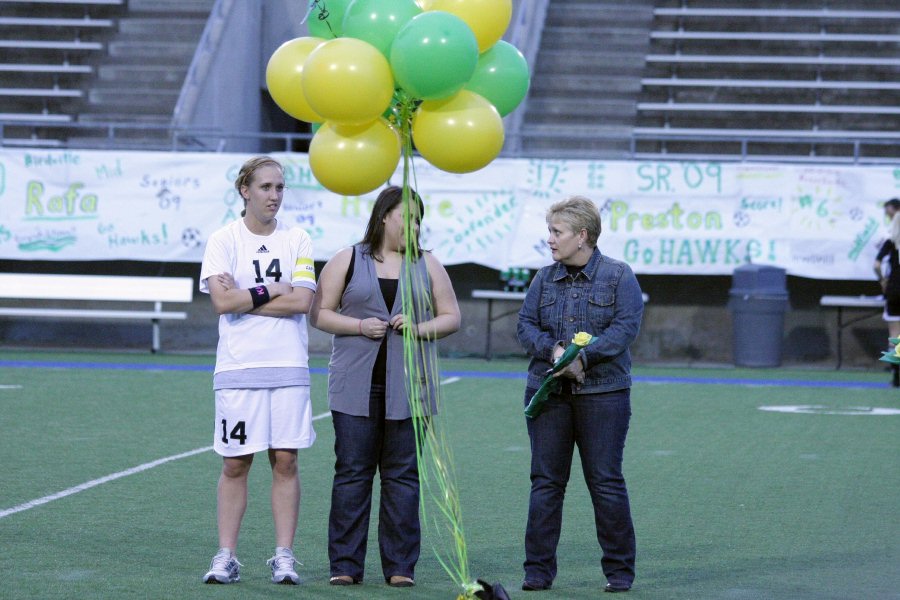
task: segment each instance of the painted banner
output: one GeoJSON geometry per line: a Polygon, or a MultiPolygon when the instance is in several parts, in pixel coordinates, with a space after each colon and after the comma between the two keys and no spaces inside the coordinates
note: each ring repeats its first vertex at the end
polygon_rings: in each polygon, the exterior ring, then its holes
{"type": "MultiPolygon", "coordinates": [[[[588,196],[602,209],[603,231],[598,245],[605,254],[628,262],[638,274],[730,275],[735,267],[749,262],[781,266],[793,275],[825,279],[871,279],[873,258],[888,229],[882,210],[883,201],[900,193],[900,168],[881,166],[846,166],[697,162],[586,161],[533,159],[498,159],[479,172],[461,175],[447,173],[416,159],[415,182],[426,205],[422,243],[447,265],[473,263],[499,269],[514,267],[536,268],[550,262],[545,214],[551,203],[576,194],[588,196]]],[[[243,205],[232,183],[247,154],[16,150],[0,150],[0,258],[20,260],[120,260],[201,262],[205,241],[215,229],[238,217],[243,205]]],[[[313,239],[316,258],[323,261],[362,236],[376,192],[362,197],[341,197],[322,188],[313,178],[305,153],[277,153],[272,155],[285,165],[287,189],[279,218],[305,228],[313,239]]]]}

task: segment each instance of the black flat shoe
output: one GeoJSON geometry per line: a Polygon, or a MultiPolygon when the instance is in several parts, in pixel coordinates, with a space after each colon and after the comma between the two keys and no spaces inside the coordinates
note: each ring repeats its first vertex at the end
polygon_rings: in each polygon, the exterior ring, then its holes
{"type": "Polygon", "coordinates": [[[349,586],[354,585],[360,583],[349,576],[334,576],[329,579],[329,584],[333,586],[349,586]]]}
{"type": "Polygon", "coordinates": [[[630,587],[622,587],[613,585],[608,583],[604,588],[604,592],[613,593],[622,593],[630,591],[630,587]]]}
{"type": "Polygon", "coordinates": [[[524,591],[543,591],[551,589],[553,583],[544,583],[536,582],[525,580],[522,585],[521,589],[524,591]]]}

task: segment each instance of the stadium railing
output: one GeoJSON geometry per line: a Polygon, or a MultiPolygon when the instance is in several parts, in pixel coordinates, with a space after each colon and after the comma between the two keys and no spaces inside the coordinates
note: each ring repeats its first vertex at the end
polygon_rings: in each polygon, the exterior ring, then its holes
{"type": "Polygon", "coordinates": [[[632,132],[631,157],[642,160],[678,159],[683,160],[723,160],[834,163],[857,164],[883,164],[896,162],[896,157],[873,154],[876,148],[885,147],[896,148],[900,141],[900,131],[859,131],[755,129],[650,127],[636,127],[632,132]],[[669,141],[693,144],[706,149],[711,141],[732,144],[735,148],[733,152],[687,151],[670,152],[665,145],[669,141]],[[768,146],[780,146],[801,145],[803,149],[795,154],[776,154],[764,151],[751,152],[751,144],[763,150],[768,146]],[[847,151],[842,154],[816,155],[816,145],[827,145],[832,146],[847,146],[847,151]],[[662,150],[654,151],[642,151],[639,146],[644,142],[658,142],[663,144],[662,150]]]}

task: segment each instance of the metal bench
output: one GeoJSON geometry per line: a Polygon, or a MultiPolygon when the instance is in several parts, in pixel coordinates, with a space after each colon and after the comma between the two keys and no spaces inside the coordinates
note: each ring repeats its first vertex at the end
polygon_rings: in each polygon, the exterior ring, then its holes
{"type": "Polygon", "coordinates": [[[29,318],[150,321],[152,328],[151,352],[160,350],[159,325],[160,320],[186,320],[187,312],[163,310],[163,302],[189,303],[193,300],[194,280],[189,277],[157,277],[0,273],[0,299],[32,301],[37,300],[59,302],[62,306],[42,307],[0,306],[0,317],[29,318]],[[152,303],[152,309],[138,309],[80,308],[66,307],[65,302],[88,301],[94,306],[104,303],[123,302],[152,303]]]}

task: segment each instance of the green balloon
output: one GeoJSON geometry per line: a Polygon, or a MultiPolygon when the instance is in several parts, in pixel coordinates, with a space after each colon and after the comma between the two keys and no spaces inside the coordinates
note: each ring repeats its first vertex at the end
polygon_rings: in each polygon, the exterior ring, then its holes
{"type": "Polygon", "coordinates": [[[497,109],[501,116],[505,116],[512,112],[526,96],[530,85],[530,76],[527,62],[519,50],[512,45],[502,40],[480,55],[475,71],[465,88],[484,97],[497,109]]]}
{"type": "Polygon", "coordinates": [[[423,12],[414,0],[352,0],[346,11],[342,25],[343,35],[347,37],[353,37],[367,42],[376,47],[386,58],[390,59],[390,49],[395,38],[400,29],[414,17],[423,12]]]}
{"type": "Polygon", "coordinates": [[[342,36],[342,25],[343,19],[351,0],[317,0],[311,10],[307,19],[307,24],[310,36],[323,38],[327,40],[342,36]]]}
{"type": "Polygon", "coordinates": [[[470,27],[459,17],[443,11],[426,11],[416,16],[400,29],[391,47],[390,62],[397,83],[413,97],[425,100],[445,98],[461,90],[472,76],[478,61],[478,47],[476,38],[470,27]]]}

